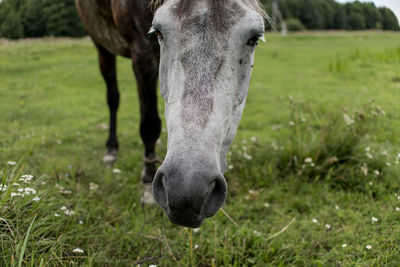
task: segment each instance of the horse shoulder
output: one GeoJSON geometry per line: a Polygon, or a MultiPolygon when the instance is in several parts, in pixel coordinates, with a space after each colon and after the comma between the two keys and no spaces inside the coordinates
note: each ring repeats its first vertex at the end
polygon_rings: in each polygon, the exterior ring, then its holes
{"type": "Polygon", "coordinates": [[[129,42],[124,34],[119,31],[115,19],[119,17],[118,13],[114,12],[116,5],[117,7],[123,2],[128,2],[132,0],[76,0],[77,9],[83,24],[86,30],[93,40],[95,42],[103,47],[113,54],[128,57],[130,56],[129,42]]]}

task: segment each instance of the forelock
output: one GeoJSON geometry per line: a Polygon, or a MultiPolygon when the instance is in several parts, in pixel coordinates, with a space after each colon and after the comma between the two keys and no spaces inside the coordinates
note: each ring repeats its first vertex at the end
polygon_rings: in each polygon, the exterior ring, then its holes
{"type": "MultiPolygon", "coordinates": [[[[178,4],[176,8],[177,14],[180,18],[187,15],[190,11],[191,6],[198,0],[181,0],[178,4]]],[[[264,18],[268,20],[268,15],[267,15],[259,1],[260,0],[237,0],[242,2],[249,7],[255,11],[264,18]]],[[[210,2],[210,6],[213,8],[214,14],[218,14],[218,13],[224,6],[225,2],[230,0],[206,0],[210,2]]],[[[150,9],[154,12],[164,4],[170,0],[150,0],[149,5],[150,9]]]]}

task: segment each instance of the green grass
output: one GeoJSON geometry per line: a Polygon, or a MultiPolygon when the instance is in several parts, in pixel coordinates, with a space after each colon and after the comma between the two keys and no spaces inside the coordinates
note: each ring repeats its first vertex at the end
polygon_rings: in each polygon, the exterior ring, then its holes
{"type": "MultiPolygon", "coordinates": [[[[395,211],[400,205],[400,172],[398,155],[400,151],[400,36],[396,33],[370,32],[297,33],[286,37],[268,34],[268,42],[257,49],[256,61],[245,112],[229,157],[230,170],[226,174],[230,194],[223,208],[235,223],[221,212],[206,221],[198,232],[170,224],[161,209],[141,206],[140,199],[142,192],[140,177],[143,149],[139,134],[139,110],[137,94],[129,60],[119,58],[118,73],[122,101],[119,113],[120,158],[113,167],[120,169],[122,173],[114,173],[112,168],[104,166],[101,161],[107,134],[102,125],[108,121],[104,84],[98,71],[96,52],[89,40],[51,39],[29,40],[14,42],[0,40],[0,184],[8,186],[0,195],[0,266],[64,266],[133,266],[137,265],[180,266],[398,266],[400,262],[400,211],[395,211]],[[25,187],[36,189],[35,195],[10,196],[25,187]],[[31,174],[35,177],[28,183],[19,180],[23,174],[31,174]],[[18,161],[16,166],[9,165],[6,161],[18,161]],[[72,252],[77,248],[83,249],[83,253],[72,252]],[[37,195],[40,201],[32,201],[37,195]]],[[[166,133],[164,129],[158,149],[159,156],[165,155],[166,133]]],[[[163,102],[160,97],[160,111],[162,115],[163,102]]]]}

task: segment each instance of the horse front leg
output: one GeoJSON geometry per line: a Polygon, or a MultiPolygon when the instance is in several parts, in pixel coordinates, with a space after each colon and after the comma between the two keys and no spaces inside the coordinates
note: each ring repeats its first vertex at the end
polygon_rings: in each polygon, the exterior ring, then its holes
{"type": "Polygon", "coordinates": [[[140,134],[145,147],[144,160],[144,164],[141,177],[145,190],[142,202],[146,204],[155,204],[152,191],[152,183],[157,169],[155,164],[160,161],[156,156],[155,147],[161,131],[161,121],[158,114],[157,95],[158,67],[158,59],[150,53],[141,53],[141,55],[133,59],[133,68],[136,78],[138,92],[140,103],[140,112],[141,116],[140,127],[140,134]]]}
{"type": "Polygon", "coordinates": [[[106,145],[107,149],[106,153],[103,158],[103,162],[107,164],[111,164],[116,161],[117,157],[117,153],[119,146],[117,138],[117,112],[118,110],[120,97],[118,87],[116,73],[116,56],[112,54],[100,45],[96,44],[98,52],[99,64],[100,70],[106,84],[107,88],[107,101],[109,109],[109,136],[106,145]]]}

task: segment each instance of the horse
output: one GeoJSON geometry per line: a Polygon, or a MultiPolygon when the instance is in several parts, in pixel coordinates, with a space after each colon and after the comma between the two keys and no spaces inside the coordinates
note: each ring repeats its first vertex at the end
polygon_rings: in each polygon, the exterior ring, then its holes
{"type": "Polygon", "coordinates": [[[106,145],[107,150],[103,158],[103,162],[110,163],[116,161],[119,144],[117,138],[117,113],[120,97],[116,76],[116,56],[131,58],[140,101],[140,134],[144,144],[144,164],[141,178],[145,187],[144,202],[150,202],[153,195],[156,202],[166,213],[170,222],[178,225],[195,228],[201,226],[205,218],[212,217],[221,207],[227,198],[227,185],[223,174],[227,169],[226,156],[235,135],[245,105],[254,59],[254,55],[259,39],[263,39],[265,14],[258,0],[75,0],[79,15],[98,52],[99,67],[107,88],[107,101],[109,109],[109,135],[106,145]],[[158,171],[156,165],[159,161],[156,156],[155,147],[161,131],[161,122],[158,114],[157,99],[157,88],[158,78],[161,94],[165,102],[165,116],[168,136],[167,153],[158,171]]]}

